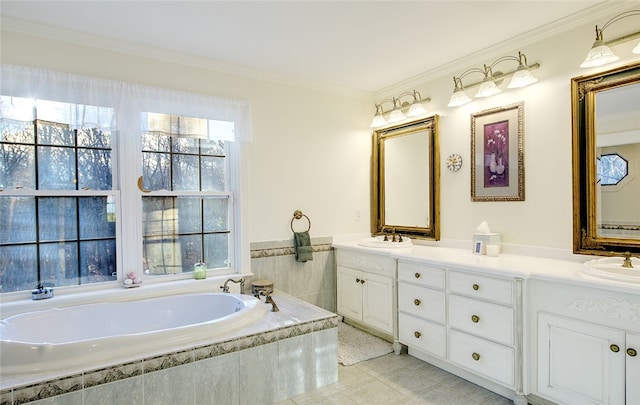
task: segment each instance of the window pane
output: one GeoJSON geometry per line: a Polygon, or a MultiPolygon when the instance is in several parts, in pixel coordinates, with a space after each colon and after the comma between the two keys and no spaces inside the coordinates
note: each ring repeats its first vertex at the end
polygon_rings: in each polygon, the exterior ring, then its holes
{"type": "Polygon", "coordinates": [[[0,122],[0,129],[1,133],[0,140],[6,142],[15,143],[34,144],[35,134],[33,122],[17,121],[5,119],[0,122]]]}
{"type": "Polygon", "coordinates": [[[142,173],[143,177],[143,188],[150,190],[170,190],[171,179],[170,178],[170,155],[162,153],[143,153],[143,169],[142,173]]]}
{"type": "Polygon", "coordinates": [[[175,153],[198,154],[198,138],[184,137],[172,137],[172,144],[173,152],[175,153]]]}
{"type": "Polygon", "coordinates": [[[5,189],[23,187],[21,188],[35,189],[35,172],[34,168],[35,154],[35,147],[23,145],[2,143],[0,146],[0,188],[5,189]]]}
{"type": "Polygon", "coordinates": [[[89,149],[78,149],[78,189],[107,190],[112,189],[112,171],[111,150],[89,149]]]}
{"type": "Polygon", "coordinates": [[[182,271],[185,272],[193,271],[193,265],[203,260],[202,251],[202,235],[183,235],[178,238],[180,244],[181,252],[182,271]]]}
{"type": "Polygon", "coordinates": [[[11,243],[15,243],[36,242],[36,222],[35,199],[32,197],[0,197],[0,229],[3,229],[0,233],[0,243],[4,244],[11,243]]]}
{"type": "Polygon", "coordinates": [[[116,273],[116,258],[115,239],[96,241],[80,242],[80,255],[81,279],[82,283],[91,283],[115,280],[117,279],[116,273]]]}
{"type": "Polygon", "coordinates": [[[195,191],[200,190],[199,185],[199,156],[181,155],[174,155],[173,160],[173,190],[177,190],[186,191],[186,190],[195,191]]]}
{"type": "Polygon", "coordinates": [[[176,210],[173,207],[173,198],[169,197],[144,197],[142,201],[143,203],[143,235],[148,236],[169,235],[173,235],[177,233],[178,225],[177,227],[178,218],[176,210]]]}
{"type": "Polygon", "coordinates": [[[202,165],[201,169],[202,183],[202,190],[207,191],[225,191],[225,166],[224,158],[214,157],[201,157],[202,165]]]}
{"type": "Polygon", "coordinates": [[[178,220],[177,226],[179,234],[192,233],[198,233],[202,232],[201,199],[200,197],[185,197],[176,199],[177,206],[178,220]]]}
{"type": "Polygon", "coordinates": [[[142,150],[146,151],[169,152],[171,149],[171,137],[162,135],[152,134],[142,134],[142,150]]]}
{"type": "Polygon", "coordinates": [[[111,132],[107,131],[102,131],[98,129],[94,128],[82,128],[77,131],[77,143],[78,147],[89,147],[96,148],[111,149],[111,132]]]}
{"type": "Polygon", "coordinates": [[[109,221],[109,216],[107,210],[107,196],[101,197],[83,197],[78,199],[79,203],[80,229],[80,239],[101,238],[115,238],[115,222],[109,221]]]}
{"type": "Polygon", "coordinates": [[[21,245],[19,246],[0,246],[0,292],[8,292],[26,290],[30,290],[37,286],[37,256],[36,245],[21,245]]]}
{"type": "Polygon", "coordinates": [[[45,145],[70,146],[75,146],[75,132],[66,124],[44,121],[36,120],[37,130],[37,140],[38,144],[45,145]]]}
{"type": "Polygon", "coordinates": [[[38,198],[38,211],[39,235],[40,241],[54,241],[77,240],[78,236],[77,230],[76,199],[68,197],[52,197],[48,198],[38,198]]]}
{"type": "Polygon", "coordinates": [[[201,155],[210,155],[225,156],[224,141],[218,140],[201,140],[201,155]]]}
{"type": "Polygon", "coordinates": [[[226,233],[222,234],[212,234],[204,235],[205,251],[205,258],[204,260],[208,268],[224,268],[229,266],[229,234],[226,233]]]}
{"type": "Polygon", "coordinates": [[[70,148],[54,147],[38,147],[38,189],[72,190],[76,189],[75,178],[75,171],[76,165],[74,149],[70,148]]]}
{"type": "Polygon", "coordinates": [[[204,198],[204,232],[211,232],[228,231],[228,198],[204,198]]]}
{"type": "Polygon", "coordinates": [[[172,237],[154,237],[145,237],[143,240],[143,247],[145,274],[158,275],[182,273],[181,254],[180,244],[172,237]]]}
{"type": "Polygon", "coordinates": [[[78,261],[77,242],[70,243],[43,243],[40,247],[40,262],[41,282],[54,286],[79,285],[78,274],[78,261]]]}

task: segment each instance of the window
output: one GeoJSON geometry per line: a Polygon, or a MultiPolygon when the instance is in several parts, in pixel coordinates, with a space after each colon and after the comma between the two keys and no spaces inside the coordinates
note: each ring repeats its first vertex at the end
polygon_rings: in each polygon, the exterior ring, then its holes
{"type": "MultiPolygon", "coordinates": [[[[0,197],[0,228],[4,230],[0,235],[0,293],[31,289],[39,283],[58,286],[84,284],[117,279],[116,264],[116,245],[115,206],[117,195],[112,188],[111,133],[92,128],[73,129],[66,123],[35,119],[30,122],[3,120],[0,125],[0,189],[4,190],[0,197]]],[[[64,103],[45,103],[34,107],[35,116],[51,107],[65,107],[64,103]]]]}
{"type": "Polygon", "coordinates": [[[204,261],[210,272],[223,275],[249,271],[249,254],[240,254],[241,247],[248,247],[247,236],[239,231],[240,216],[246,210],[237,190],[242,190],[244,142],[250,141],[250,112],[248,102],[194,94],[24,67],[0,64],[0,103],[0,293],[30,290],[40,283],[83,290],[90,284],[93,291],[123,280],[130,271],[145,272],[150,279],[161,281],[188,278],[195,262],[204,261]]]}
{"type": "Polygon", "coordinates": [[[604,186],[616,185],[628,175],[628,161],[616,153],[612,154],[606,154],[602,155],[598,158],[596,163],[597,167],[597,181],[604,186]]]}

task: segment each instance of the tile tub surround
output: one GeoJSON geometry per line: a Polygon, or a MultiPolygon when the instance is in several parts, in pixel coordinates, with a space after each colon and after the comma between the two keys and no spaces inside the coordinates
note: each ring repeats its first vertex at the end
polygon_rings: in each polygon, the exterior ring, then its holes
{"type": "Polygon", "coordinates": [[[64,375],[49,373],[4,378],[0,383],[0,404],[19,404],[42,400],[48,404],[130,403],[143,404],[191,404],[214,403],[218,404],[273,403],[337,381],[337,315],[276,290],[273,297],[281,312],[269,312],[261,321],[247,327],[232,331],[226,336],[208,344],[179,351],[159,354],[155,353],[136,361],[81,370],[64,375]]]}
{"type": "Polygon", "coordinates": [[[266,279],[274,281],[275,288],[317,306],[332,312],[336,311],[336,289],[334,259],[334,252],[331,245],[333,237],[317,237],[311,239],[313,250],[313,260],[303,263],[295,261],[295,253],[293,245],[293,239],[280,241],[256,242],[251,243],[251,271],[254,276],[247,278],[246,287],[248,294],[251,288],[251,279],[257,280],[266,279]]]}

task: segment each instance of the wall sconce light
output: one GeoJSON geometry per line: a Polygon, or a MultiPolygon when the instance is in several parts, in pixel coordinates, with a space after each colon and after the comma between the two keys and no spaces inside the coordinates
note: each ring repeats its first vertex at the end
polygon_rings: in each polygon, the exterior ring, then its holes
{"type": "Polygon", "coordinates": [[[462,79],[472,73],[479,73],[483,75],[483,80],[467,86],[470,87],[480,84],[479,88],[475,96],[476,98],[489,97],[502,92],[495,81],[500,81],[504,76],[513,75],[507,88],[516,88],[523,87],[536,82],[537,78],[532,75],[530,71],[539,67],[538,63],[528,66],[525,54],[519,52],[518,57],[512,56],[501,57],[489,65],[483,65],[483,68],[472,68],[465,71],[459,76],[454,76],[454,90],[449,103],[447,107],[454,107],[463,105],[473,100],[464,92],[462,79]],[[498,71],[494,72],[495,66],[506,61],[513,61],[518,62],[518,66],[515,71],[504,73],[498,71]]]}
{"type": "Polygon", "coordinates": [[[423,115],[428,112],[423,103],[429,102],[432,99],[428,98],[423,99],[418,91],[414,90],[411,92],[406,92],[396,97],[384,100],[379,103],[375,104],[376,112],[372,120],[370,127],[373,128],[378,128],[390,123],[400,122],[408,117],[413,117],[423,115]],[[390,110],[385,111],[383,107],[383,103],[392,103],[392,106],[390,110]],[[412,102],[406,101],[402,102],[402,97],[412,97],[412,102]],[[389,113],[388,119],[384,119],[384,114],[389,113]]]}
{"type": "MultiPolygon", "coordinates": [[[[613,17],[600,28],[596,25],[595,29],[596,33],[596,37],[592,47],[580,67],[583,68],[600,66],[617,61],[619,57],[615,55],[609,47],[617,44],[633,40],[640,37],[640,31],[618,38],[605,42],[603,38],[603,34],[604,30],[614,23],[624,18],[636,15],[640,16],[640,10],[629,10],[613,17]]],[[[636,54],[640,54],[640,42],[633,48],[632,52],[636,54]]]]}

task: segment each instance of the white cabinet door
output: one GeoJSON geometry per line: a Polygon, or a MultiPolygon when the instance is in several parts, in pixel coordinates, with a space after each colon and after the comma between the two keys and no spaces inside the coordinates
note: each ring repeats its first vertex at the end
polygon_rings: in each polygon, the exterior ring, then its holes
{"type": "Polygon", "coordinates": [[[627,355],[626,362],[626,405],[636,404],[640,404],[640,335],[627,333],[626,340],[626,348],[625,350],[627,355]]]}
{"type": "Polygon", "coordinates": [[[363,279],[363,272],[342,266],[337,266],[337,312],[340,314],[358,321],[362,321],[362,304],[363,290],[361,282],[363,279]]]}
{"type": "Polygon", "coordinates": [[[544,313],[539,313],[538,318],[538,391],[549,399],[564,404],[625,404],[625,335],[623,331],[572,319],[544,313]]]}
{"type": "Polygon", "coordinates": [[[363,322],[376,328],[389,333],[393,334],[393,287],[394,289],[392,278],[378,275],[365,273],[363,276],[365,281],[362,285],[362,290],[363,322]]]}

